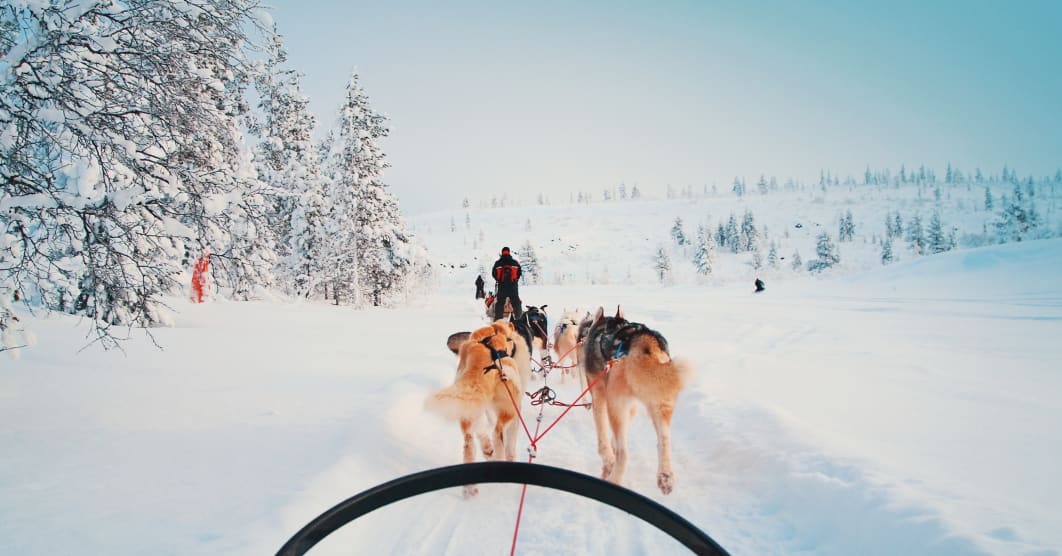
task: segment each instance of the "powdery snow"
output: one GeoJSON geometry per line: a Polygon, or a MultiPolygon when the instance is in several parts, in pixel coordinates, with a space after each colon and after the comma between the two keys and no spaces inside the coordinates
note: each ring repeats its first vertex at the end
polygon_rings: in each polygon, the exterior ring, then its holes
{"type": "MultiPolygon", "coordinates": [[[[1052,240],[950,253],[845,278],[774,281],[765,294],[753,295],[750,284],[661,288],[623,285],[525,286],[521,295],[530,304],[548,303],[554,319],[563,307],[623,304],[627,315],[664,332],[675,354],[694,360],[697,379],[680,399],[674,422],[675,493],[665,498],[655,488],[655,437],[644,414],[633,425],[628,486],[663,503],[703,528],[734,554],[1055,554],[1062,548],[1057,471],[1062,405],[1057,399],[1062,330],[1062,240],[1052,240]]],[[[180,311],[175,327],[152,331],[164,351],[136,332],[122,354],[85,346],[88,327],[71,318],[28,319],[41,344],[0,368],[0,554],[270,554],[304,524],[339,500],[397,476],[460,461],[458,427],[422,411],[424,396],[451,380],[455,361],[444,345],[447,334],[482,323],[481,303],[472,299],[472,274],[406,309],[354,311],[321,304],[173,302],[180,311]]],[[[516,485],[483,485],[478,499],[462,500],[459,488],[425,495],[370,513],[328,539],[310,553],[497,554],[508,550],[520,490],[516,485]]],[[[567,494],[530,488],[517,551],[522,554],[590,553],[683,554],[679,544],[617,510],[567,494]]],[[[541,442],[538,462],[595,474],[599,471],[589,413],[575,410],[541,442]]],[[[553,378],[562,400],[575,397],[576,385],[553,378]]]]}

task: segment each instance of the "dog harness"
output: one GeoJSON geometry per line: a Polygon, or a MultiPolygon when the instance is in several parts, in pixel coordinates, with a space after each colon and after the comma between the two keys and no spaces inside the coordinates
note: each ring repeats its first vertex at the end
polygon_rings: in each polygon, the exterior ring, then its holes
{"type": "Polygon", "coordinates": [[[603,355],[609,355],[611,359],[619,359],[629,354],[630,344],[635,337],[641,334],[650,334],[656,339],[664,351],[668,350],[667,342],[660,334],[640,323],[627,322],[611,334],[602,334],[598,340],[598,350],[603,355]]]}
{"type": "Polygon", "coordinates": [[[484,368],[484,374],[493,369],[495,369],[502,373],[502,367],[500,363],[503,358],[512,358],[515,354],[515,343],[511,338],[505,337],[506,341],[513,345],[509,352],[496,350],[490,343],[491,339],[499,334],[496,334],[485,338],[480,343],[486,347],[490,351],[492,364],[484,368]]]}
{"type": "Polygon", "coordinates": [[[570,319],[565,319],[558,324],[560,324],[559,329],[559,334],[563,334],[568,326],[577,326],[577,324],[574,320],[570,319]]]}

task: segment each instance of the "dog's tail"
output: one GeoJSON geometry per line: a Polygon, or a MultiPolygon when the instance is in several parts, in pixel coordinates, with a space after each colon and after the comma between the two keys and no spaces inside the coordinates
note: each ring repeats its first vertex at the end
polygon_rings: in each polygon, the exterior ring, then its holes
{"type": "Polygon", "coordinates": [[[674,359],[670,356],[666,339],[659,332],[651,331],[647,336],[647,350],[649,357],[653,359],[664,368],[668,368],[674,379],[678,384],[679,388],[683,388],[689,384],[693,376],[693,365],[689,360],[683,359],[674,359]]]}
{"type": "Polygon", "coordinates": [[[636,336],[634,341],[635,347],[631,349],[636,352],[638,347],[644,350],[645,354],[651,359],[660,364],[665,365],[672,361],[668,349],[668,344],[662,335],[655,331],[647,330],[636,336]]]}
{"type": "Polygon", "coordinates": [[[683,388],[689,385],[693,378],[694,370],[693,364],[686,358],[672,360],[676,376],[682,388],[683,388]]]}
{"type": "Polygon", "coordinates": [[[458,382],[439,391],[429,396],[425,403],[425,408],[452,420],[474,420],[486,409],[494,393],[478,388],[478,384],[470,384],[462,382],[458,382]]]}

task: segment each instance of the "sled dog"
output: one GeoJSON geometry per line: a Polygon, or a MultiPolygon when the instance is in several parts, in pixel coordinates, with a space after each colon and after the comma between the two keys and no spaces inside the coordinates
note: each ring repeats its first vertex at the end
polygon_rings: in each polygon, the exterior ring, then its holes
{"type": "Polygon", "coordinates": [[[581,350],[576,348],[579,340],[579,326],[580,316],[578,308],[570,310],[565,308],[553,332],[554,348],[558,358],[556,364],[571,368],[562,368],[561,381],[563,382],[566,376],[571,375],[580,377],[582,388],[586,387],[584,374],[579,366],[579,355],[581,350]]]}
{"type": "Polygon", "coordinates": [[[592,389],[592,409],[598,441],[598,451],[602,461],[602,478],[621,484],[628,460],[627,432],[630,420],[636,412],[636,401],[645,406],[657,435],[658,461],[657,485],[664,494],[670,493],[674,486],[674,474],[671,461],[670,426],[676,400],[692,373],[692,368],[687,362],[674,360],[670,357],[666,340],[660,333],[640,324],[626,320],[620,307],[614,317],[605,317],[599,306],[589,325],[585,326],[586,342],[582,349],[581,363],[589,384],[606,372],[592,389]]]}
{"type": "MultiPolygon", "coordinates": [[[[494,312],[497,295],[492,293],[485,299],[485,316],[492,321],[494,320],[494,312]]],[[[513,308],[510,300],[507,296],[505,299],[505,304],[503,308],[503,319],[509,319],[513,313],[513,308]]]]}
{"type": "MultiPolygon", "coordinates": [[[[494,324],[506,325],[509,335],[516,343],[516,350],[513,358],[523,380],[521,384],[525,387],[529,382],[531,377],[530,350],[527,342],[517,331],[514,325],[504,320],[498,320],[494,324]]],[[[447,346],[454,354],[458,354],[462,345],[470,339],[472,332],[464,331],[451,334],[447,340],[447,346]]]]}
{"type": "MultiPolygon", "coordinates": [[[[528,358],[526,347],[521,349],[522,340],[516,334],[512,324],[499,321],[471,332],[453,334],[448,340],[448,346],[463,334],[467,334],[467,339],[459,343],[457,372],[453,384],[431,395],[425,404],[428,409],[459,422],[464,439],[463,450],[463,463],[474,462],[474,424],[485,417],[489,425],[493,425],[493,441],[486,435],[479,435],[480,447],[485,457],[515,461],[520,409],[524,395],[523,390],[526,380],[517,362],[520,357],[528,358]]],[[[464,489],[465,496],[474,496],[479,490],[473,485],[467,485],[464,489]]]]}
{"type": "Polygon", "coordinates": [[[510,317],[518,334],[523,337],[529,348],[532,356],[547,352],[548,338],[546,331],[548,327],[548,318],[545,312],[546,304],[540,307],[531,306],[526,307],[522,316],[518,320],[510,317]]]}

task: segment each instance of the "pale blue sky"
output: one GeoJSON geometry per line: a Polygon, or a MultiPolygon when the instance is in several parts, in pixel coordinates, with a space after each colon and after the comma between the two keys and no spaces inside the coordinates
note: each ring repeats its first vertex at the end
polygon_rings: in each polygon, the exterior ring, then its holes
{"type": "Polygon", "coordinates": [[[875,168],[926,165],[942,170],[948,161],[968,171],[977,165],[996,174],[1005,162],[1024,174],[1052,174],[1062,163],[1062,1],[861,2],[711,2],[362,2],[274,0],[273,15],[288,48],[290,65],[305,72],[304,86],[321,125],[331,125],[350,71],[356,67],[374,107],[392,118],[393,132],[383,145],[393,166],[384,176],[409,212],[456,206],[466,194],[474,199],[512,191],[532,200],[540,191],[566,201],[570,189],[594,192],[623,181],[651,188],[718,183],[723,188],[738,174],[753,180],[761,173],[815,179],[822,168],[859,176],[868,163],[875,168]]]}

